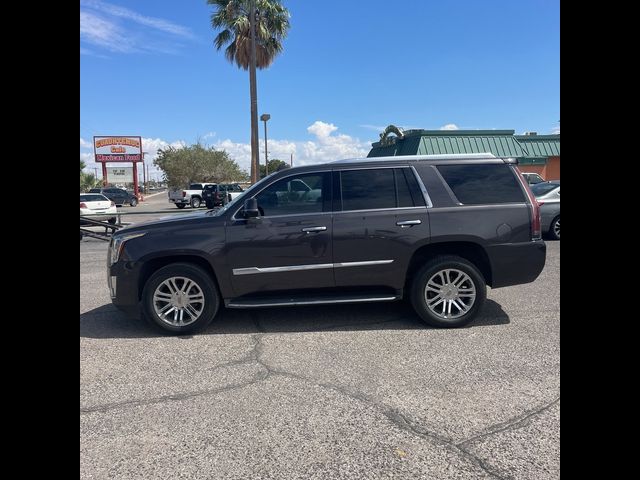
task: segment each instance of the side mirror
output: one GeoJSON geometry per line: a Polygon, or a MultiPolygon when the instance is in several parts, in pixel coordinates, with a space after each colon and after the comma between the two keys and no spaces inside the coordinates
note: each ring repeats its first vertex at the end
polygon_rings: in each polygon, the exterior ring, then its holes
{"type": "Polygon", "coordinates": [[[244,201],[244,214],[245,218],[256,218],[260,216],[260,213],[258,209],[258,204],[256,198],[251,198],[244,201]]]}

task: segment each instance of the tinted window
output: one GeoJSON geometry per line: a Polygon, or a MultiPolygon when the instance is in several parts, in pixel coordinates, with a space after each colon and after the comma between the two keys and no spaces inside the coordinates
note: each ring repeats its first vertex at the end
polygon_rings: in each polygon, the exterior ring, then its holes
{"type": "Polygon", "coordinates": [[[393,169],[388,168],[386,169],[367,169],[347,171],[340,172],[341,177],[342,205],[342,210],[356,210],[390,208],[395,208],[396,204],[394,173],[393,169]]]}
{"type": "Polygon", "coordinates": [[[395,170],[396,186],[398,198],[398,207],[425,206],[424,198],[414,174],[413,171],[407,168],[400,168],[395,170]]]}
{"type": "Polygon", "coordinates": [[[198,183],[196,184],[191,184],[189,187],[190,190],[200,190],[204,187],[201,186],[203,185],[198,183]]]}
{"type": "Polygon", "coordinates": [[[90,193],[100,193],[101,191],[102,190],[98,188],[94,188],[89,190],[90,193]]]}
{"type": "Polygon", "coordinates": [[[203,190],[214,190],[216,189],[216,185],[206,185],[203,190]]]}
{"type": "Polygon", "coordinates": [[[459,201],[463,204],[487,204],[525,202],[524,194],[515,176],[508,165],[482,165],[441,165],[437,168],[459,201]]]}
{"type": "Polygon", "coordinates": [[[242,192],[243,190],[238,184],[232,186],[232,192],[242,192]]]}
{"type": "Polygon", "coordinates": [[[556,188],[558,188],[558,185],[554,184],[544,183],[538,183],[538,184],[530,186],[531,189],[535,196],[541,196],[546,194],[550,192],[556,188]]]}
{"type": "Polygon", "coordinates": [[[303,174],[283,179],[268,187],[256,196],[261,214],[267,217],[271,216],[323,212],[324,192],[328,191],[329,173],[313,173],[311,174],[303,174]]]}
{"type": "Polygon", "coordinates": [[[83,202],[104,201],[109,201],[107,198],[102,195],[96,194],[90,195],[92,194],[86,194],[84,195],[80,195],[80,201],[83,202]]]}

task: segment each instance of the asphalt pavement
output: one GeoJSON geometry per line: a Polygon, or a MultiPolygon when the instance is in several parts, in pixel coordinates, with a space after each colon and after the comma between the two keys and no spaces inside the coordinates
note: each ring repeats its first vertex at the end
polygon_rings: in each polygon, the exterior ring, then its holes
{"type": "MultiPolygon", "coordinates": [[[[467,328],[451,330],[426,328],[405,302],[382,304],[276,308],[249,311],[224,309],[205,332],[193,336],[169,337],[157,333],[141,321],[129,320],[111,305],[106,282],[107,243],[91,238],[80,241],[80,365],[81,479],[119,478],[206,479],[305,479],[452,478],[559,479],[559,278],[560,242],[547,241],[547,265],[538,280],[531,284],[492,290],[479,318],[467,328]]],[[[158,209],[177,210],[163,193],[135,207],[139,211],[158,209]]]]}

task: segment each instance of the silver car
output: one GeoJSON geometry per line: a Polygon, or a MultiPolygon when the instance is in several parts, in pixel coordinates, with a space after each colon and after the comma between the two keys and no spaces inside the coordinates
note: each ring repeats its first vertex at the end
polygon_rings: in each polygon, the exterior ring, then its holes
{"type": "Polygon", "coordinates": [[[538,183],[530,186],[540,206],[541,220],[541,228],[543,233],[547,232],[552,239],[560,240],[560,180],[556,180],[538,183]]]}

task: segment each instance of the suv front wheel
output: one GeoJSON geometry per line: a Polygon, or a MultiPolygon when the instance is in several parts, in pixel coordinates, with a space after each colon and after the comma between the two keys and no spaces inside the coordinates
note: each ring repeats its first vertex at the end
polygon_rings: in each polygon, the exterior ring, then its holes
{"type": "Polygon", "coordinates": [[[187,263],[174,263],[159,269],[148,279],[144,288],[142,298],[142,306],[146,319],[167,333],[178,334],[191,333],[205,328],[214,318],[219,308],[220,302],[220,297],[214,281],[203,269],[196,265],[187,263]]]}
{"type": "Polygon", "coordinates": [[[475,265],[463,258],[451,255],[442,255],[434,258],[424,265],[415,275],[411,287],[411,302],[418,315],[428,324],[435,327],[462,327],[471,322],[476,316],[486,297],[486,287],[484,278],[475,265]]]}

